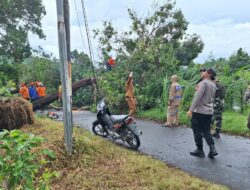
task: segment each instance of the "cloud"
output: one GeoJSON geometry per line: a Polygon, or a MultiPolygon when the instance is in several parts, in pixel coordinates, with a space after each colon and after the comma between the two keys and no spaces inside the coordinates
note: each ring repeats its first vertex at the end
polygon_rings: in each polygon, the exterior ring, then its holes
{"type": "Polygon", "coordinates": [[[228,18],[229,19],[223,19],[210,22],[203,24],[190,24],[188,31],[190,33],[194,33],[200,34],[205,44],[205,47],[203,51],[199,56],[197,60],[199,62],[204,62],[212,51],[215,58],[223,57],[227,58],[239,48],[243,48],[245,51],[250,52],[250,45],[247,39],[249,38],[250,34],[250,23],[235,23],[232,19],[228,18]]]}
{"type": "MultiPolygon", "coordinates": [[[[228,1],[224,0],[216,1],[218,0],[177,0],[177,8],[180,8],[183,12],[185,17],[190,22],[189,26],[188,33],[198,33],[206,44],[204,50],[196,60],[199,62],[203,62],[212,51],[215,57],[228,57],[240,47],[249,52],[250,52],[250,44],[248,39],[250,35],[250,14],[248,14],[250,5],[250,0],[241,0],[240,2],[235,0],[228,1]]],[[[139,16],[148,15],[148,12],[152,12],[152,5],[155,0],[125,0],[121,1],[115,0],[84,0],[88,19],[89,29],[92,36],[92,30],[101,27],[104,20],[112,21],[115,28],[120,31],[126,31],[130,25],[130,20],[127,11],[128,8],[133,8],[137,12],[139,16]]],[[[31,46],[33,47],[42,46],[48,53],[52,52],[54,56],[58,57],[57,15],[56,4],[56,0],[43,0],[47,13],[42,22],[43,29],[46,36],[46,40],[40,40],[36,36],[29,34],[31,46]]],[[[81,4],[79,0],[69,0],[70,5],[71,27],[71,49],[88,52],[88,48],[81,4]],[[83,33],[84,39],[84,46],[81,37],[79,27],[80,27],[83,33]],[[79,26],[77,17],[76,10],[77,8],[80,24],[79,26]],[[74,2],[76,2],[76,9],[75,8],[74,2]]],[[[95,56],[96,60],[99,53],[97,41],[92,38],[93,48],[95,56]]],[[[166,2],[166,0],[158,0],[157,3],[166,2]]]]}
{"type": "Polygon", "coordinates": [[[226,18],[232,18],[236,22],[248,22],[250,19],[249,9],[250,5],[250,1],[248,0],[239,0],[241,1],[233,0],[200,0],[177,0],[177,7],[179,7],[183,12],[188,21],[198,23],[205,23],[209,22],[226,18]]]}

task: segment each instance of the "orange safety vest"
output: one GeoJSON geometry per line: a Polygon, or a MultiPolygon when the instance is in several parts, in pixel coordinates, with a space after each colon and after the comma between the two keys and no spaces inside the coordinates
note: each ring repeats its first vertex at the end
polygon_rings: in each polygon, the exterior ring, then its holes
{"type": "Polygon", "coordinates": [[[38,86],[37,88],[37,92],[39,97],[43,97],[46,96],[46,87],[42,86],[38,86]]]}
{"type": "Polygon", "coordinates": [[[108,60],[108,62],[110,65],[114,65],[115,64],[115,60],[111,58],[108,60]]]}
{"type": "Polygon", "coordinates": [[[27,86],[24,86],[20,88],[19,92],[22,96],[22,98],[27,99],[31,98],[30,97],[29,94],[29,90],[27,86]]]}

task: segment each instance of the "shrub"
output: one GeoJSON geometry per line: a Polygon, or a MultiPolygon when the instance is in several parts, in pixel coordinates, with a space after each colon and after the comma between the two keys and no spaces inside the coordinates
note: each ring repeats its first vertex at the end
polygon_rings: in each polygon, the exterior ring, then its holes
{"type": "Polygon", "coordinates": [[[36,180],[39,171],[47,162],[42,156],[46,155],[52,158],[56,158],[53,152],[46,149],[38,151],[34,151],[33,148],[40,146],[44,139],[40,137],[36,137],[32,134],[24,133],[18,130],[9,131],[5,130],[0,133],[0,137],[1,141],[0,146],[0,188],[2,183],[7,189],[35,189],[35,187],[42,187],[39,189],[46,189],[47,184],[45,183],[51,181],[47,178],[51,178],[57,173],[50,173],[48,170],[43,173],[40,179],[36,180]]]}

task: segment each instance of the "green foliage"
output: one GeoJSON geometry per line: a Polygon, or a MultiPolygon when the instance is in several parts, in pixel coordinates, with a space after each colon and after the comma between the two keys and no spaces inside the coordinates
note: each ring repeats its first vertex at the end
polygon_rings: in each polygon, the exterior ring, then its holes
{"type": "MultiPolygon", "coordinates": [[[[247,127],[247,115],[234,112],[227,111],[223,113],[222,127],[222,131],[231,134],[250,136],[250,132],[248,128],[247,127]]],[[[167,116],[166,109],[165,109],[154,108],[149,110],[139,112],[138,115],[140,117],[159,121],[164,122],[166,121],[166,114],[167,116]]],[[[185,111],[180,111],[179,114],[179,118],[180,124],[189,126],[191,125],[190,120],[187,116],[185,111]]]]}
{"type": "Polygon", "coordinates": [[[4,96],[7,97],[11,96],[11,91],[15,90],[16,88],[16,84],[18,80],[19,74],[17,69],[12,63],[11,65],[11,60],[6,59],[2,59],[0,62],[0,96],[4,96]]]}
{"type": "MultiPolygon", "coordinates": [[[[91,61],[88,56],[88,55],[82,52],[77,52],[79,51],[75,50],[71,53],[72,57],[72,80],[73,82],[79,80],[81,80],[85,78],[93,77],[93,73],[91,61]]],[[[73,98],[73,104],[77,106],[90,105],[93,103],[93,88],[89,86],[78,90],[74,95],[73,98]]]]}
{"type": "Polygon", "coordinates": [[[8,60],[4,59],[6,60],[2,60],[2,62],[0,62],[0,80],[2,84],[3,85],[7,85],[8,81],[13,80],[11,81],[18,82],[19,77],[19,73],[17,67],[15,67],[12,63],[8,63],[8,60]]]}
{"type": "Polygon", "coordinates": [[[131,26],[129,30],[118,35],[111,22],[104,21],[102,30],[95,30],[95,36],[99,42],[99,47],[102,53],[102,59],[107,61],[107,55],[115,49],[117,54],[116,67],[111,72],[113,73],[112,78],[107,79],[106,77],[102,78],[102,85],[100,85],[105,92],[109,92],[110,103],[119,107],[123,106],[124,100],[125,80],[130,71],[134,71],[134,77],[135,95],[138,101],[138,105],[139,109],[149,109],[153,107],[165,107],[166,101],[162,96],[166,97],[166,92],[163,90],[168,88],[166,81],[163,85],[163,82],[165,78],[177,73],[179,69],[179,65],[187,65],[188,63],[183,63],[181,59],[177,60],[177,52],[184,52],[182,57],[185,56],[189,63],[195,58],[196,58],[203,48],[203,43],[198,35],[194,35],[188,36],[184,41],[182,39],[186,32],[188,23],[180,10],[175,9],[175,1],[168,1],[160,5],[155,3],[153,8],[153,12],[149,13],[147,17],[139,17],[135,11],[131,9],[128,9],[128,13],[131,20],[131,26]],[[120,83],[112,81],[122,81],[120,83]]]}
{"type": "Polygon", "coordinates": [[[18,68],[20,76],[20,81],[29,83],[31,81],[40,81],[44,83],[44,84],[47,88],[48,93],[51,92],[55,92],[59,86],[60,80],[59,63],[56,61],[49,58],[41,57],[32,57],[28,59],[27,59],[24,64],[17,65],[16,67],[18,68]]]}
{"type": "Polygon", "coordinates": [[[12,90],[16,89],[16,86],[14,82],[10,80],[11,81],[7,81],[7,83],[5,82],[4,86],[1,81],[0,79],[0,98],[1,96],[8,97],[12,96],[11,93],[12,90]]]}
{"type": "Polygon", "coordinates": [[[125,77],[123,78],[121,73],[115,72],[108,72],[104,74],[102,80],[98,81],[99,86],[101,86],[104,97],[105,95],[106,103],[112,112],[115,112],[123,108],[119,105],[124,105],[125,101],[125,87],[126,79],[125,77]],[[118,77],[119,79],[119,80],[117,79],[118,77]]]}
{"type": "Polygon", "coordinates": [[[247,85],[250,80],[250,66],[249,62],[250,60],[250,56],[240,48],[237,52],[237,54],[232,54],[228,60],[223,58],[215,59],[211,59],[207,61],[204,65],[204,67],[212,67],[216,69],[217,73],[217,80],[226,87],[226,91],[225,106],[227,110],[232,110],[234,106],[239,106],[241,110],[241,113],[245,111],[246,106],[243,100],[244,93],[247,87],[247,85]]]}
{"type": "Polygon", "coordinates": [[[204,44],[199,36],[195,34],[194,34],[190,36],[187,36],[180,46],[178,49],[177,47],[176,56],[179,61],[181,65],[189,65],[193,59],[194,60],[198,55],[198,54],[202,52],[204,45],[204,44]]]}
{"type": "Polygon", "coordinates": [[[18,63],[19,63],[25,58],[29,57],[31,54],[31,49],[30,45],[28,41],[28,33],[30,32],[34,34],[39,36],[39,38],[45,38],[45,37],[41,28],[41,21],[42,17],[46,14],[45,9],[43,5],[41,0],[20,0],[16,1],[10,0],[1,0],[0,3],[1,10],[0,13],[1,17],[0,22],[0,54],[7,57],[12,58],[18,63]]]}
{"type": "Polygon", "coordinates": [[[250,58],[247,52],[243,51],[243,49],[241,48],[239,48],[236,53],[231,56],[230,55],[229,61],[228,63],[230,67],[230,71],[233,72],[234,72],[241,68],[245,66],[249,66],[250,64],[250,58]]]}
{"type": "Polygon", "coordinates": [[[183,88],[183,90],[181,108],[183,111],[187,111],[189,108],[191,104],[195,91],[195,87],[200,77],[199,74],[199,68],[197,67],[192,67],[194,68],[181,69],[177,74],[179,77],[180,78],[179,83],[183,88]]]}
{"type": "MultiPolygon", "coordinates": [[[[166,122],[167,114],[167,108],[154,108],[144,111],[137,112],[139,113],[136,115],[142,118],[145,118],[153,120],[161,121],[162,122],[166,122]]],[[[190,119],[187,117],[186,112],[182,111],[180,111],[179,114],[179,120],[180,124],[186,125],[190,125],[190,119]]]]}
{"type": "Polygon", "coordinates": [[[50,170],[46,168],[44,172],[43,172],[41,177],[39,179],[39,190],[49,190],[51,189],[51,185],[50,185],[52,181],[54,178],[58,178],[60,176],[58,172],[56,171],[51,172],[50,170]]]}
{"type": "Polygon", "coordinates": [[[246,135],[250,136],[250,132],[248,128],[247,127],[247,116],[246,114],[242,114],[234,112],[224,112],[223,115],[222,126],[222,130],[223,132],[227,132],[233,134],[246,135]]]}
{"type": "MultiPolygon", "coordinates": [[[[22,132],[18,130],[6,131],[6,130],[0,133],[0,137],[1,141],[0,146],[0,184],[5,183],[8,189],[35,189],[35,185],[38,183],[39,184],[36,180],[36,176],[43,165],[47,163],[46,159],[41,159],[41,155],[46,155],[54,160],[55,155],[52,151],[48,150],[38,151],[34,152],[34,147],[39,147],[44,140],[43,138],[37,137],[31,134],[27,134],[22,132]]],[[[48,186],[49,179],[53,177],[55,173],[51,173],[45,171],[39,182],[44,186],[48,186]]]]}
{"type": "Polygon", "coordinates": [[[165,121],[166,119],[166,108],[164,109],[154,108],[149,110],[143,111],[141,111],[137,114],[139,117],[146,118],[154,120],[165,121]]]}

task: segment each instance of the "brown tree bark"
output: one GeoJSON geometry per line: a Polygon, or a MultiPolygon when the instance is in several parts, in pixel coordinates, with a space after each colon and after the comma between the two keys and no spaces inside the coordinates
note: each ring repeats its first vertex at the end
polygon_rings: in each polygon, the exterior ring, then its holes
{"type": "Polygon", "coordinates": [[[34,118],[32,108],[32,104],[28,101],[22,98],[0,98],[0,130],[5,129],[9,130],[18,129],[27,124],[33,124],[34,122],[34,118]]]}
{"type": "MultiPolygon", "coordinates": [[[[58,100],[58,92],[55,93],[51,94],[50,94],[33,102],[32,101],[33,107],[33,111],[37,110],[41,108],[43,108],[53,102],[57,100],[58,100]]],[[[77,81],[72,84],[72,93],[76,92],[79,89],[86,86],[91,85],[96,82],[95,79],[91,78],[87,79],[85,79],[77,81]]]]}

